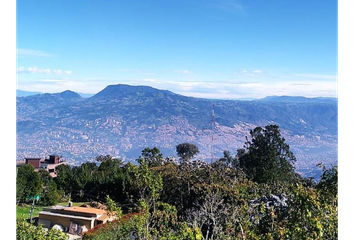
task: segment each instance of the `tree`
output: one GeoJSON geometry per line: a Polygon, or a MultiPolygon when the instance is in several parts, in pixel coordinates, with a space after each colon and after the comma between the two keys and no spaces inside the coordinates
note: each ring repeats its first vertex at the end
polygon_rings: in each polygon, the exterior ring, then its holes
{"type": "Polygon", "coordinates": [[[128,176],[125,180],[124,186],[129,195],[132,193],[137,195],[136,198],[142,200],[150,206],[148,207],[154,207],[158,199],[163,188],[162,178],[160,174],[157,174],[150,169],[144,159],[139,159],[139,166],[134,165],[128,162],[127,166],[126,173],[128,176]]]}
{"type": "Polygon", "coordinates": [[[122,216],[122,212],[121,208],[117,206],[117,205],[109,196],[108,194],[106,197],[106,204],[108,213],[110,216],[114,216],[118,219],[120,219],[122,216]]]}
{"type": "Polygon", "coordinates": [[[91,191],[93,190],[94,184],[93,179],[94,181],[94,177],[97,172],[98,168],[96,164],[97,163],[84,163],[79,167],[75,167],[72,169],[73,177],[72,187],[74,192],[73,196],[75,199],[80,201],[89,199],[87,194],[91,191]]]}
{"type": "Polygon", "coordinates": [[[322,167],[322,173],[321,178],[319,182],[316,187],[316,188],[320,193],[321,199],[330,203],[335,201],[337,200],[338,192],[338,168],[337,166],[333,166],[329,169],[324,166],[321,163],[316,166],[322,167]]]}
{"type": "Polygon", "coordinates": [[[157,147],[151,148],[148,147],[143,150],[142,151],[142,156],[139,158],[144,158],[146,163],[147,163],[149,167],[153,167],[160,166],[163,164],[163,156],[159,149],[157,147]]]}
{"type": "Polygon", "coordinates": [[[28,164],[24,164],[18,168],[16,183],[16,200],[19,202],[25,202],[27,201],[29,197],[33,197],[40,194],[42,191],[42,185],[41,180],[38,173],[34,171],[34,167],[32,165],[28,164]]]}
{"type": "Polygon", "coordinates": [[[148,166],[144,159],[140,157],[139,162],[139,166],[128,163],[127,166],[126,172],[129,177],[130,178],[126,178],[126,182],[124,183],[125,189],[129,195],[134,194],[136,199],[138,199],[138,204],[139,212],[143,212],[145,217],[144,221],[143,226],[144,231],[138,234],[138,239],[149,239],[150,231],[153,217],[156,211],[156,206],[161,192],[163,188],[163,184],[161,175],[153,172],[148,166]]]}
{"type": "MultiPolygon", "coordinates": [[[[234,157],[232,157],[230,151],[226,150],[224,150],[223,153],[223,158],[220,158],[219,161],[220,162],[224,164],[224,165],[228,167],[239,168],[239,157],[238,159],[237,155],[234,157]]],[[[240,154],[242,150],[239,149],[238,151],[240,154]]]]}
{"type": "Polygon", "coordinates": [[[37,226],[35,226],[30,223],[29,223],[24,219],[16,219],[16,239],[19,240],[27,240],[31,239],[44,240],[44,239],[49,240],[65,240],[69,239],[69,235],[66,234],[60,231],[53,228],[48,231],[45,231],[41,225],[37,226]]]}
{"type": "Polygon", "coordinates": [[[338,208],[337,204],[333,205],[321,201],[319,194],[319,192],[312,188],[307,188],[299,184],[295,184],[292,188],[292,195],[289,200],[288,203],[287,221],[285,223],[285,233],[286,239],[338,239],[338,208]]]}
{"type": "Polygon", "coordinates": [[[204,231],[205,239],[218,239],[217,237],[221,235],[223,231],[222,223],[225,218],[226,213],[228,209],[225,209],[224,201],[220,194],[216,192],[212,192],[210,193],[206,193],[205,199],[203,203],[197,203],[195,209],[187,211],[187,220],[193,227],[198,228],[204,231]]]}
{"type": "Polygon", "coordinates": [[[198,148],[195,144],[187,143],[182,143],[176,146],[176,151],[178,155],[182,160],[182,162],[184,162],[188,161],[194,157],[195,155],[199,153],[199,149],[198,148]]]}
{"type": "Polygon", "coordinates": [[[246,173],[249,179],[259,183],[273,183],[277,181],[291,181],[295,180],[294,164],[296,160],[295,155],[290,150],[289,145],[285,143],[285,139],[281,135],[278,125],[269,125],[264,128],[260,127],[256,127],[255,129],[250,131],[251,141],[246,137],[245,149],[239,149],[237,155],[241,169],[246,173]]]}
{"type": "Polygon", "coordinates": [[[72,193],[73,177],[73,173],[71,168],[67,165],[61,165],[57,166],[57,178],[56,176],[55,181],[57,184],[58,189],[59,189],[63,190],[65,194],[69,195],[72,193]]]}
{"type": "Polygon", "coordinates": [[[96,157],[96,161],[101,162],[102,162],[112,159],[112,156],[110,155],[100,155],[96,157]]]}
{"type": "Polygon", "coordinates": [[[54,205],[58,203],[61,196],[57,189],[57,186],[55,182],[48,172],[44,170],[39,171],[39,173],[42,184],[42,189],[41,204],[44,205],[48,206],[50,205],[54,205]]]}
{"type": "Polygon", "coordinates": [[[123,161],[117,158],[109,158],[108,160],[102,161],[98,169],[99,172],[104,172],[107,176],[108,178],[112,178],[116,176],[117,174],[121,174],[122,170],[121,169],[123,166],[123,161]]]}

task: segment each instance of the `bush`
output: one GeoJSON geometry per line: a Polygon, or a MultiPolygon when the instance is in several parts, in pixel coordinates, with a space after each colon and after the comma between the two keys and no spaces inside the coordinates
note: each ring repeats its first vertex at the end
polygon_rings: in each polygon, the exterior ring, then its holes
{"type": "Polygon", "coordinates": [[[58,230],[54,229],[50,229],[49,231],[45,231],[40,224],[40,226],[35,226],[27,222],[26,220],[22,219],[17,219],[16,224],[16,239],[19,240],[65,240],[70,239],[68,235],[58,230]]]}

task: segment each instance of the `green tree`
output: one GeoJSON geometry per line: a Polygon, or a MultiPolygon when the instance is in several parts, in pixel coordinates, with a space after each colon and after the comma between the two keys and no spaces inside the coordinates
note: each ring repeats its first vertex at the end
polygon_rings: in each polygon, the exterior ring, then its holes
{"type": "Polygon", "coordinates": [[[239,159],[241,169],[246,173],[248,178],[259,183],[273,183],[277,181],[289,182],[295,180],[295,169],[294,164],[296,160],[295,155],[290,150],[289,145],[285,143],[285,139],[281,135],[278,125],[269,125],[264,128],[260,127],[256,127],[255,129],[250,131],[251,138],[250,142],[246,137],[245,149],[239,149],[237,156],[239,159]]]}
{"type": "Polygon", "coordinates": [[[62,165],[57,166],[57,178],[56,176],[55,181],[57,184],[58,189],[59,189],[63,190],[66,195],[71,195],[72,191],[73,179],[73,173],[71,168],[69,167],[71,166],[65,165],[64,164],[62,165]]]}
{"type": "Polygon", "coordinates": [[[24,219],[17,219],[16,222],[16,239],[19,240],[65,240],[70,239],[68,235],[58,230],[54,229],[48,230],[50,231],[46,231],[40,226],[42,225],[36,226],[35,226],[29,223],[24,219]]]}
{"type": "Polygon", "coordinates": [[[112,156],[110,155],[100,155],[96,157],[96,161],[101,162],[108,161],[106,160],[111,160],[112,158],[112,156]]]}
{"type": "Polygon", "coordinates": [[[292,196],[289,200],[288,220],[286,228],[286,235],[285,233],[287,239],[297,239],[301,240],[314,239],[329,239],[324,237],[324,230],[325,232],[323,221],[326,215],[324,206],[322,206],[318,198],[318,193],[314,189],[310,188],[306,188],[300,184],[295,184],[292,190],[292,196]]]}
{"type": "Polygon", "coordinates": [[[223,151],[223,158],[220,158],[218,161],[224,165],[228,167],[239,168],[239,160],[238,156],[242,154],[242,150],[240,149],[239,148],[238,153],[234,158],[231,154],[230,151],[226,150],[223,151]]]}
{"type": "Polygon", "coordinates": [[[194,157],[195,155],[199,153],[199,149],[198,148],[195,144],[189,143],[181,143],[176,146],[176,151],[179,157],[181,158],[182,162],[184,162],[188,161],[194,157]]]}
{"type": "Polygon", "coordinates": [[[136,200],[142,200],[151,207],[155,208],[154,207],[159,197],[163,187],[161,175],[153,172],[148,166],[144,159],[139,159],[139,166],[134,165],[130,163],[127,164],[126,174],[130,177],[126,178],[125,186],[125,190],[130,194],[138,194],[135,196],[136,200]]]}
{"type": "Polygon", "coordinates": [[[122,212],[121,208],[117,206],[117,205],[109,196],[108,194],[106,197],[106,202],[107,210],[110,216],[111,215],[118,217],[116,218],[119,219],[122,217],[122,212]]]}
{"type": "Polygon", "coordinates": [[[319,167],[322,167],[322,173],[321,178],[319,182],[316,187],[316,189],[320,192],[321,198],[322,200],[327,202],[330,203],[336,201],[337,201],[338,193],[338,168],[337,166],[333,166],[329,169],[322,165],[323,164],[318,164],[319,167]]]}
{"type": "Polygon", "coordinates": [[[16,200],[19,202],[26,202],[30,196],[31,197],[38,195],[42,192],[42,184],[38,172],[35,172],[33,166],[29,164],[24,164],[17,169],[16,190],[16,200]]]}
{"type": "Polygon", "coordinates": [[[160,166],[163,164],[163,156],[159,149],[157,147],[151,148],[148,147],[143,150],[142,151],[142,156],[139,158],[144,158],[146,163],[147,163],[149,167],[153,167],[160,166]]]}
{"type": "Polygon", "coordinates": [[[111,183],[116,185],[116,182],[117,178],[121,178],[123,173],[122,166],[123,168],[123,162],[119,159],[112,158],[107,160],[103,161],[98,168],[98,169],[94,174],[95,177],[98,182],[96,183],[101,185],[103,184],[110,185],[112,188],[111,183]]]}
{"type": "Polygon", "coordinates": [[[88,200],[88,195],[86,194],[90,194],[94,187],[94,177],[97,173],[98,169],[96,163],[84,163],[79,167],[75,167],[72,169],[73,175],[73,182],[72,182],[74,194],[72,195],[75,201],[76,200],[88,200]]]}
{"type": "Polygon", "coordinates": [[[48,172],[44,170],[39,171],[39,173],[42,184],[42,195],[40,199],[42,205],[47,205],[45,206],[54,205],[58,203],[61,196],[57,189],[57,186],[55,182],[48,172]]]}

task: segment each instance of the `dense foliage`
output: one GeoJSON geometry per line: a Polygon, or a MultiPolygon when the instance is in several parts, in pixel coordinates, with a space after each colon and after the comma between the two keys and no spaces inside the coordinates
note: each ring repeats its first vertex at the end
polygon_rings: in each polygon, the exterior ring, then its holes
{"type": "Polygon", "coordinates": [[[176,150],[177,154],[181,159],[181,161],[187,161],[191,159],[197,154],[199,153],[199,149],[198,148],[195,144],[187,143],[181,143],[176,146],[176,150]]]}
{"type": "Polygon", "coordinates": [[[240,166],[251,180],[261,183],[273,183],[277,181],[292,181],[295,177],[294,164],[296,160],[295,155],[290,150],[289,145],[285,143],[285,139],[281,136],[279,128],[277,125],[269,125],[264,128],[260,127],[257,127],[253,130],[249,131],[252,139],[245,142],[245,149],[239,149],[238,154],[239,162],[240,166]]]}
{"type": "MultiPolygon", "coordinates": [[[[48,204],[51,198],[46,191],[52,191],[68,197],[75,201],[86,201],[93,200],[106,203],[110,213],[118,216],[116,221],[97,227],[84,235],[84,240],[109,239],[171,239],[194,240],[275,239],[337,239],[337,210],[338,206],[337,183],[338,174],[337,167],[328,168],[321,166],[323,173],[318,183],[295,174],[294,162],[296,158],[281,135],[278,126],[272,125],[263,128],[258,127],[250,132],[251,140],[246,139],[245,148],[237,150],[237,156],[231,156],[230,152],[225,151],[223,157],[211,164],[193,158],[198,149],[190,144],[190,150],[180,150],[181,163],[171,161],[162,155],[157,147],[144,149],[136,164],[123,162],[108,155],[98,157],[99,166],[94,163],[86,163],[72,168],[65,166],[58,167],[58,176],[52,183],[43,172],[38,179],[42,184],[42,192],[47,196],[48,204]]],[[[27,167],[23,178],[30,174],[27,167]]],[[[18,179],[18,184],[23,182],[18,179]]]]}
{"type": "Polygon", "coordinates": [[[41,226],[35,226],[29,223],[25,220],[20,218],[16,220],[16,239],[19,240],[65,240],[70,239],[68,235],[58,230],[54,229],[50,229],[49,231],[45,231],[41,226]]]}
{"type": "Polygon", "coordinates": [[[16,189],[16,197],[18,203],[32,202],[34,197],[40,197],[39,203],[42,205],[52,205],[57,204],[62,197],[64,193],[57,188],[57,184],[47,171],[42,170],[36,173],[33,166],[29,164],[21,165],[17,170],[16,189]]]}

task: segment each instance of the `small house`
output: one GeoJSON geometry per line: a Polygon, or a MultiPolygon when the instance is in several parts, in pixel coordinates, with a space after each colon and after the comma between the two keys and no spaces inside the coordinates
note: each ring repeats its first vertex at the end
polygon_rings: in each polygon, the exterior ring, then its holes
{"type": "Polygon", "coordinates": [[[76,234],[80,235],[84,232],[93,228],[98,225],[106,223],[108,221],[114,221],[115,217],[109,215],[107,210],[103,210],[94,208],[86,207],[72,207],[54,206],[49,208],[43,208],[43,211],[39,212],[39,216],[38,223],[44,225],[42,226],[46,228],[50,228],[55,225],[59,225],[63,228],[65,232],[69,232],[71,234],[76,234]]]}

